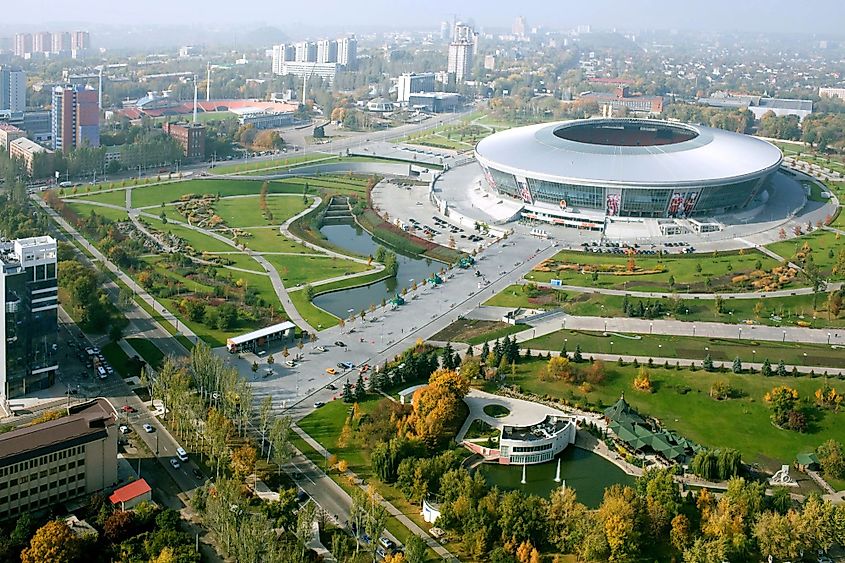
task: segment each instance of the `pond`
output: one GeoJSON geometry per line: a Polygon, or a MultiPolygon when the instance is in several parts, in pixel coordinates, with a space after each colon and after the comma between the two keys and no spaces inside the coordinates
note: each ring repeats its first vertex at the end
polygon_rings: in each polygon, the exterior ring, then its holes
{"type": "MultiPolygon", "coordinates": [[[[630,485],[634,483],[634,477],[628,475],[611,462],[594,453],[571,445],[560,454],[561,466],[561,479],[565,481],[566,487],[574,488],[579,501],[590,508],[597,508],[602,501],[604,489],[614,484],[630,485]]],[[[490,485],[494,485],[504,490],[520,490],[526,493],[548,498],[554,488],[562,486],[554,481],[557,465],[557,459],[546,463],[526,466],[526,484],[521,484],[522,466],[510,465],[484,464],[479,467],[490,485]]]]}
{"type": "MultiPolygon", "coordinates": [[[[350,309],[355,313],[372,305],[380,305],[383,299],[393,298],[402,288],[411,286],[413,282],[419,283],[444,267],[442,263],[428,259],[403,255],[389,247],[381,245],[396,253],[399,266],[397,276],[374,284],[319,295],[312,300],[314,304],[339,317],[346,318],[350,316],[350,309]]],[[[368,232],[355,224],[324,225],[320,231],[334,245],[362,256],[375,255],[379,245],[368,232]]]]}

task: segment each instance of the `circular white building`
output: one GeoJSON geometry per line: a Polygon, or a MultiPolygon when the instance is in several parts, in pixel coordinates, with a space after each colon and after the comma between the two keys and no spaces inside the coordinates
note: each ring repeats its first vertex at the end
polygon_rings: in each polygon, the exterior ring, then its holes
{"type": "Polygon", "coordinates": [[[723,214],[746,207],[767,188],[767,181],[779,167],[783,158],[779,149],[772,144],[750,136],[712,128],[657,120],[614,118],[548,123],[510,129],[491,135],[478,143],[475,154],[491,187],[502,196],[515,200],[522,205],[522,216],[572,227],[602,231],[607,220],[616,217],[680,218],[723,214]]]}

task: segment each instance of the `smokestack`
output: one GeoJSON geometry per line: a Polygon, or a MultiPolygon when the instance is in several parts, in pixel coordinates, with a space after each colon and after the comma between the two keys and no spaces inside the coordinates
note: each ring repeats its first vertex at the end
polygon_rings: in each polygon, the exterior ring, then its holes
{"type": "Polygon", "coordinates": [[[210,97],[211,77],[211,71],[210,62],[207,62],[207,83],[206,102],[210,101],[210,97]]]}
{"type": "Polygon", "coordinates": [[[197,94],[198,90],[197,77],[198,76],[194,75],[194,92],[193,115],[193,123],[196,124],[197,120],[197,94]]]}

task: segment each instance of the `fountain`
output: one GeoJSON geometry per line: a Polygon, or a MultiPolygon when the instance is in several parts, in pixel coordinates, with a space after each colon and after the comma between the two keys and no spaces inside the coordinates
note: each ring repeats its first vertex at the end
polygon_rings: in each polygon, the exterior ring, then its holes
{"type": "Polygon", "coordinates": [[[561,462],[560,457],[558,457],[557,462],[556,477],[555,475],[554,481],[557,482],[561,482],[560,472],[561,466],[561,462]]]}
{"type": "Polygon", "coordinates": [[[522,474],[521,484],[526,484],[526,465],[527,464],[523,463],[522,474]]]}

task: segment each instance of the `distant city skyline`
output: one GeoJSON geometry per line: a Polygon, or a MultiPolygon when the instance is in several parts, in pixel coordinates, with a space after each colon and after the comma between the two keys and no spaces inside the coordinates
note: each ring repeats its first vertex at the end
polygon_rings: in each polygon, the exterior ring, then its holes
{"type": "Polygon", "coordinates": [[[510,29],[516,16],[525,16],[529,28],[538,24],[552,28],[569,28],[579,24],[588,24],[596,28],[645,29],[686,29],[724,31],[762,31],[830,34],[834,36],[843,36],[841,23],[845,17],[845,5],[835,0],[812,0],[799,4],[782,0],[750,0],[738,3],[725,0],[711,0],[705,3],[667,3],[654,0],[596,0],[590,3],[572,3],[557,5],[538,0],[516,4],[499,0],[465,0],[459,3],[442,0],[424,2],[375,0],[356,3],[329,0],[321,4],[317,12],[312,5],[287,3],[282,11],[274,12],[266,1],[245,0],[237,4],[238,10],[231,10],[232,3],[221,0],[185,0],[178,2],[167,0],[146,0],[142,11],[108,0],[89,0],[82,12],[77,5],[58,0],[33,0],[26,3],[16,3],[0,10],[5,27],[20,25],[45,28],[65,22],[100,24],[154,24],[171,25],[191,22],[208,24],[263,25],[288,29],[301,25],[308,27],[389,27],[413,29],[435,28],[440,21],[453,18],[471,20],[478,28],[493,27],[510,29]]]}

